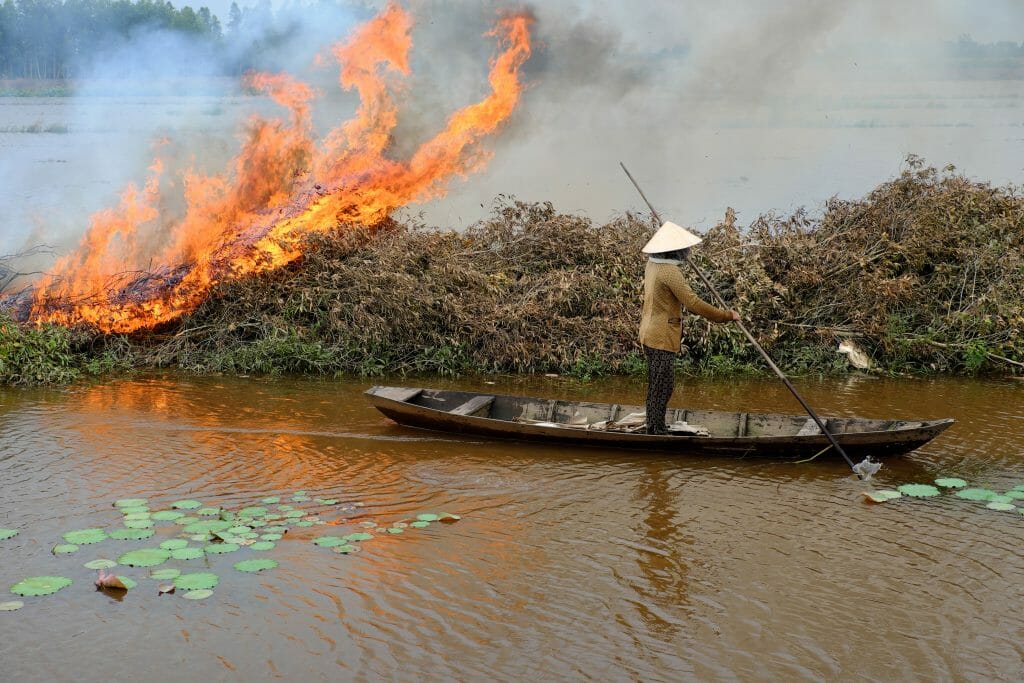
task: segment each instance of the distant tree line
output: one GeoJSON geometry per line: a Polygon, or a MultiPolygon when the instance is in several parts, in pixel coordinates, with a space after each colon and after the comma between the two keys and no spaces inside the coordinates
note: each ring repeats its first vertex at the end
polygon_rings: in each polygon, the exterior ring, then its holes
{"type": "Polygon", "coordinates": [[[154,0],[6,0],[0,7],[0,78],[65,79],[82,75],[76,72],[114,44],[119,43],[141,30],[157,29],[180,33],[215,43],[222,39],[221,21],[205,6],[196,11],[187,6],[177,10],[171,3],[154,0]]]}

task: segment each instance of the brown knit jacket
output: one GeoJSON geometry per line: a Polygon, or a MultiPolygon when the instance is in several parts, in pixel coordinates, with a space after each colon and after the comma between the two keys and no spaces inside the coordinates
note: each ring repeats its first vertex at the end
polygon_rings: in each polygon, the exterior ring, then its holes
{"type": "Polygon", "coordinates": [[[655,263],[648,261],[645,270],[643,311],[640,329],[640,342],[646,346],[676,353],[680,352],[682,328],[682,308],[716,322],[729,322],[732,318],[730,311],[719,309],[701,300],[691,289],[679,267],[670,263],[655,263]]]}

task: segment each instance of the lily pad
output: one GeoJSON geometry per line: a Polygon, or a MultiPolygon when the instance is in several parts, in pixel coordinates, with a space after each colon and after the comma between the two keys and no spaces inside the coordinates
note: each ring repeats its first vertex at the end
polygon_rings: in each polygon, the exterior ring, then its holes
{"type": "Polygon", "coordinates": [[[251,531],[250,527],[243,525],[233,526],[227,529],[228,533],[235,534],[235,535],[247,533],[251,531]]]}
{"type": "MultiPolygon", "coordinates": [[[[430,522],[421,520],[418,520],[410,523],[410,527],[415,528],[424,528],[429,526],[430,522]]],[[[883,502],[881,501],[875,501],[878,502],[883,502]]]]}
{"type": "Polygon", "coordinates": [[[241,516],[258,517],[265,516],[268,511],[266,507],[260,506],[252,506],[241,509],[238,514],[241,516]]]}
{"type": "Polygon", "coordinates": [[[271,497],[266,497],[261,500],[262,503],[267,504],[274,504],[279,503],[281,497],[277,496],[269,496],[271,497]]]}
{"type": "Polygon", "coordinates": [[[183,598],[191,600],[200,600],[205,599],[213,595],[213,591],[208,589],[201,589],[199,590],[194,590],[186,592],[182,596],[183,598]]]}
{"type": "Polygon", "coordinates": [[[321,536],[313,539],[313,544],[323,547],[333,547],[343,545],[348,542],[346,538],[335,536],[321,536]]]}
{"type": "Polygon", "coordinates": [[[402,528],[395,527],[391,527],[387,529],[387,532],[391,534],[399,534],[404,533],[404,529],[402,528]]]}
{"type": "Polygon", "coordinates": [[[281,504],[277,506],[277,508],[282,511],[290,511],[294,510],[294,506],[287,504],[281,504]]]}
{"type": "Polygon", "coordinates": [[[1014,498],[1007,495],[998,495],[998,494],[989,498],[989,502],[994,503],[1009,504],[1013,503],[1014,498]]]}
{"type": "Polygon", "coordinates": [[[173,579],[181,575],[181,571],[176,568],[163,568],[150,572],[150,578],[161,580],[166,580],[173,579]]]}
{"type": "Polygon", "coordinates": [[[219,578],[216,574],[208,572],[198,572],[194,573],[188,573],[180,575],[174,579],[174,584],[178,589],[185,590],[198,590],[211,589],[217,586],[219,582],[219,578]]]}
{"type": "Polygon", "coordinates": [[[201,521],[199,517],[193,516],[183,516],[175,520],[177,524],[184,527],[201,521]]]}
{"type": "Polygon", "coordinates": [[[267,533],[260,535],[260,539],[267,541],[277,541],[282,538],[282,534],[278,533],[267,533]]]}
{"type": "Polygon", "coordinates": [[[939,490],[934,486],[926,484],[905,484],[896,488],[901,493],[908,496],[921,498],[926,497],[931,497],[939,495],[939,490]]]}
{"type": "Polygon", "coordinates": [[[160,543],[160,548],[167,550],[174,550],[188,547],[188,541],[184,539],[169,539],[160,543]]]}
{"type": "Polygon", "coordinates": [[[188,499],[177,501],[171,504],[172,508],[187,510],[197,509],[202,507],[202,503],[195,500],[188,499]]]}
{"type": "Polygon", "coordinates": [[[195,512],[196,515],[201,516],[218,516],[221,512],[221,507],[206,507],[200,509],[195,512]]]}
{"type": "Polygon", "coordinates": [[[175,521],[185,516],[184,513],[173,510],[160,510],[162,511],[155,512],[151,514],[151,519],[158,521],[175,521]]]}
{"type": "Polygon", "coordinates": [[[288,526],[268,526],[263,528],[263,532],[266,533],[282,534],[288,531],[288,526]]]}
{"type": "Polygon", "coordinates": [[[366,532],[355,532],[345,536],[344,539],[347,541],[359,541],[370,540],[374,538],[373,534],[366,532]]]}
{"type": "Polygon", "coordinates": [[[185,526],[182,530],[186,533],[191,534],[208,534],[212,532],[221,531],[228,529],[232,526],[231,522],[223,520],[216,519],[214,520],[201,520],[185,526]]]}
{"type": "Polygon", "coordinates": [[[316,502],[321,505],[336,505],[339,501],[336,499],[328,499],[316,498],[316,502]]]}
{"type": "Polygon", "coordinates": [[[124,527],[130,529],[152,529],[154,526],[154,522],[149,519],[131,519],[123,522],[124,527]]]}
{"type": "Polygon", "coordinates": [[[1015,510],[1017,506],[1007,502],[994,501],[987,503],[986,508],[995,510],[1000,511],[1010,511],[1015,510]]]}
{"type": "Polygon", "coordinates": [[[1004,496],[1013,500],[1024,499],[1024,490],[1014,489],[1006,492],[1004,496]]]}
{"type": "Polygon", "coordinates": [[[99,528],[80,529],[63,534],[63,538],[67,543],[72,544],[84,545],[96,543],[104,540],[108,537],[105,531],[99,528]]]}
{"type": "Polygon", "coordinates": [[[0,540],[5,540],[13,537],[17,535],[19,531],[15,529],[0,528],[0,540]]]}
{"type": "Polygon", "coordinates": [[[128,499],[122,499],[115,501],[114,505],[119,508],[130,507],[134,507],[147,505],[148,501],[146,499],[136,498],[130,498],[128,499]]]}
{"type": "Polygon", "coordinates": [[[63,588],[72,584],[72,580],[70,578],[58,576],[41,576],[28,578],[11,586],[10,591],[16,595],[25,596],[40,596],[54,593],[63,588]]]}
{"type": "Polygon", "coordinates": [[[74,544],[57,544],[52,548],[52,552],[54,555],[69,554],[75,552],[79,549],[79,546],[74,544]]]}
{"type": "Polygon", "coordinates": [[[866,491],[862,493],[866,500],[875,503],[883,503],[898,498],[902,497],[903,494],[899,491],[893,490],[879,490],[877,491],[866,491]]]}
{"type": "Polygon", "coordinates": [[[236,570],[249,573],[254,573],[265,570],[274,568],[278,566],[278,562],[272,559],[266,558],[258,558],[241,561],[233,565],[236,570]]]}
{"type": "Polygon", "coordinates": [[[955,495],[960,498],[976,501],[989,501],[993,497],[998,495],[996,492],[988,489],[978,488],[969,488],[958,491],[955,495]]]}
{"type": "Polygon", "coordinates": [[[148,548],[144,549],[133,550],[123,554],[117,561],[121,564],[134,567],[146,567],[159,565],[168,560],[171,556],[171,552],[162,548],[148,548]]]}
{"type": "Polygon", "coordinates": [[[306,528],[314,526],[314,521],[307,520],[303,520],[296,523],[295,526],[301,528],[306,528]]]}
{"type": "Polygon", "coordinates": [[[117,566],[117,562],[109,559],[101,558],[84,563],[83,566],[86,568],[96,570],[111,568],[117,566]]]}
{"type": "Polygon", "coordinates": [[[274,548],[276,544],[271,541],[258,541],[253,543],[250,547],[252,550],[263,551],[270,550],[274,548]]]}
{"type": "Polygon", "coordinates": [[[125,515],[145,513],[149,513],[148,507],[144,506],[136,506],[134,507],[130,507],[120,508],[121,512],[125,515]]]}
{"type": "Polygon", "coordinates": [[[133,513],[125,514],[123,519],[127,521],[136,520],[148,520],[151,518],[151,514],[148,512],[135,512],[133,513]]]}
{"type": "Polygon", "coordinates": [[[431,513],[417,514],[417,520],[420,521],[432,522],[433,521],[440,521],[440,515],[431,513]]]}
{"type": "Polygon", "coordinates": [[[341,554],[347,554],[357,552],[360,550],[359,546],[352,544],[346,544],[338,546],[331,548],[333,552],[341,554]]]}
{"type": "Polygon", "coordinates": [[[151,529],[142,529],[120,528],[109,532],[109,537],[116,540],[144,540],[153,536],[155,532],[151,529]]]}
{"type": "Polygon", "coordinates": [[[132,589],[137,586],[137,582],[130,578],[124,576],[118,575],[117,577],[125,587],[125,589],[132,589]]]}
{"type": "Polygon", "coordinates": [[[240,549],[240,545],[233,543],[218,543],[214,544],[209,544],[203,548],[207,554],[224,554],[236,551],[240,549]]]}
{"type": "Polygon", "coordinates": [[[967,482],[965,480],[958,478],[941,478],[935,480],[935,484],[940,487],[947,488],[963,488],[967,486],[967,482]]]}
{"type": "Polygon", "coordinates": [[[0,611],[14,611],[24,606],[24,603],[21,601],[6,601],[4,602],[0,602],[0,611]]]}
{"type": "Polygon", "coordinates": [[[287,519],[297,519],[302,517],[306,514],[301,510],[291,510],[282,515],[287,519]]]}
{"type": "Polygon", "coordinates": [[[202,548],[190,547],[186,547],[184,548],[177,548],[170,551],[172,559],[181,560],[188,560],[199,559],[205,556],[205,554],[202,548]]]}

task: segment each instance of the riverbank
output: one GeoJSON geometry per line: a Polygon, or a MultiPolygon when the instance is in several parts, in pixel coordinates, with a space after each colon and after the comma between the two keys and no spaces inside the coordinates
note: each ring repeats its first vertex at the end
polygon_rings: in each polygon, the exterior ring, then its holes
{"type": "MultiPolygon", "coordinates": [[[[301,261],[274,272],[223,285],[199,309],[169,328],[128,336],[4,323],[0,327],[0,381],[9,384],[64,382],[92,374],[141,368],[172,368],[199,373],[359,375],[412,372],[452,376],[468,373],[555,373],[585,378],[611,373],[640,374],[644,366],[637,342],[643,267],[640,248],[653,229],[646,217],[626,214],[605,225],[557,211],[551,204],[497,203],[491,217],[460,233],[393,221],[372,230],[342,226],[330,235],[312,238],[301,261]]],[[[695,260],[727,300],[741,311],[751,332],[785,371],[796,374],[838,374],[852,371],[850,356],[836,352],[842,342],[862,352],[874,372],[894,374],[1022,374],[1024,368],[1024,203],[1014,187],[995,187],[910,159],[906,171],[857,201],[829,200],[822,215],[763,216],[741,231],[731,214],[708,232],[695,260]]],[[[683,372],[709,375],[762,372],[761,361],[738,329],[690,316],[684,322],[685,353],[678,362],[683,372]]]]}

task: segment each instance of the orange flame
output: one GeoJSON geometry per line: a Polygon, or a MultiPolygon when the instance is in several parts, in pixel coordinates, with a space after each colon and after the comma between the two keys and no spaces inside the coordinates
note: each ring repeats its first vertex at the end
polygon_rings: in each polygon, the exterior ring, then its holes
{"type": "Polygon", "coordinates": [[[250,118],[244,147],[224,175],[206,176],[190,170],[183,174],[184,216],[174,221],[160,191],[163,165],[158,158],[142,191],[131,185],[123,192],[119,207],[96,213],[77,251],[61,259],[34,292],[30,320],[68,325],[90,324],[105,332],[129,332],[165,323],[195,309],[217,283],[285,265],[299,256],[304,236],[333,229],[343,223],[376,226],[398,207],[442,196],[452,175],[464,176],[481,168],[491,156],[477,144],[507,120],[519,100],[523,88],[518,72],[531,53],[530,28],[534,19],[528,14],[505,15],[488,35],[499,37],[502,49],[490,66],[491,94],[451,115],[444,129],[423,144],[406,162],[385,158],[399,115],[392,94],[409,71],[412,20],[405,10],[393,3],[330,51],[341,65],[340,86],[358,91],[361,101],[354,117],[327,134],[319,144],[313,139],[310,112],[315,93],[309,86],[286,75],[250,74],[246,82],[289,110],[289,120],[250,118]]]}

